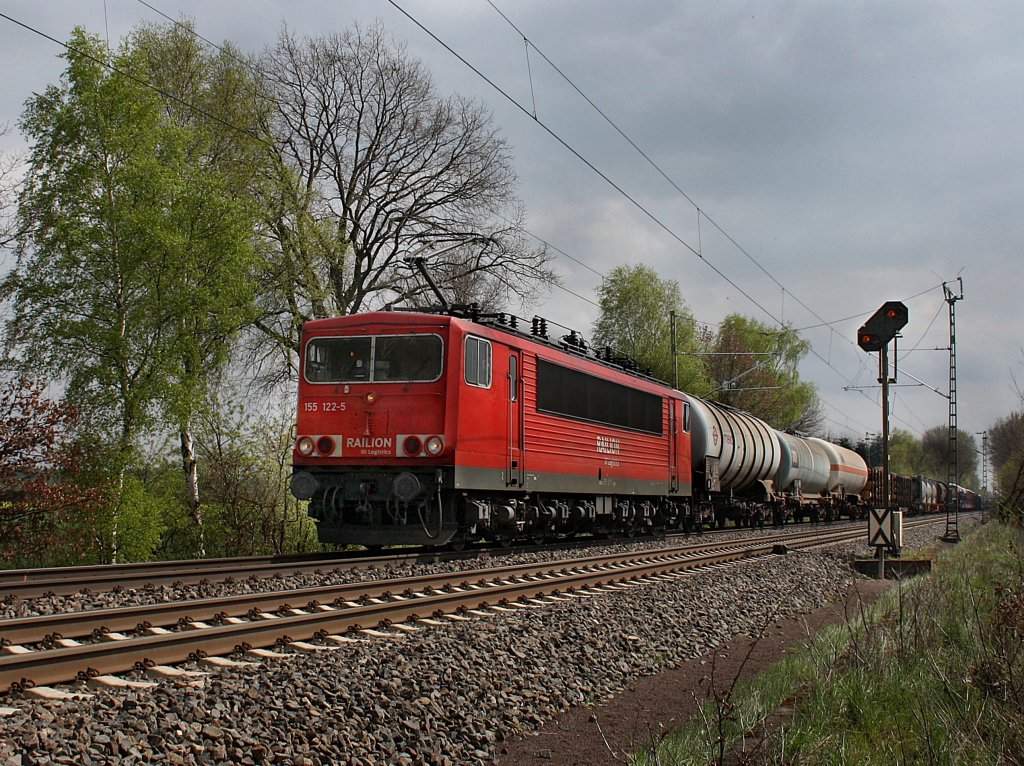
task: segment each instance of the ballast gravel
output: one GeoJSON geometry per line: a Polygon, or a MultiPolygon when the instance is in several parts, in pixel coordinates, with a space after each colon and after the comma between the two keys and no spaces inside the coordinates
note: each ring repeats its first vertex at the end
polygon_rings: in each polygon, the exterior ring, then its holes
{"type": "MultiPolygon", "coordinates": [[[[57,703],[26,698],[0,701],[15,711],[0,718],[0,766],[39,764],[292,764],[296,766],[396,764],[489,764],[507,737],[537,727],[569,706],[598,702],[617,693],[638,676],[650,675],[705,654],[736,634],[756,635],[767,625],[812,609],[841,596],[856,577],[848,564],[851,554],[865,550],[860,543],[817,551],[795,552],[636,587],[519,610],[361,639],[328,651],[296,653],[254,665],[211,670],[198,682],[165,681],[150,689],[88,689],[92,697],[57,703]]],[[[934,527],[906,532],[905,545],[924,545],[937,537],[934,527]]]]}

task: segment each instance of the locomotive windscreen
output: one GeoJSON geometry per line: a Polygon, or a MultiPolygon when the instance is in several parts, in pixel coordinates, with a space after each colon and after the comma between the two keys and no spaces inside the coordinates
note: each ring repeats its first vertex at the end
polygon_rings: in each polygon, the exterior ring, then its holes
{"type": "Polygon", "coordinates": [[[662,397],[538,359],[537,404],[538,409],[552,414],[659,435],[663,434],[663,402],[662,397]]]}
{"type": "Polygon", "coordinates": [[[348,337],[319,337],[311,339],[307,345],[305,359],[305,378],[312,383],[409,382],[430,382],[439,379],[442,369],[442,340],[438,335],[391,335],[348,337]]]}

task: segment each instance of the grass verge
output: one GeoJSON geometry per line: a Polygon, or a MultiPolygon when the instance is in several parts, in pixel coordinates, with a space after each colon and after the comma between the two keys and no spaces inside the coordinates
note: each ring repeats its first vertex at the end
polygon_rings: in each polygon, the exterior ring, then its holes
{"type": "Polygon", "coordinates": [[[1024,764],[1024,530],[991,522],[939,558],[930,576],[901,584],[848,624],[827,629],[811,637],[806,647],[776,664],[749,683],[733,685],[726,694],[708,694],[696,724],[667,736],[653,748],[629,759],[638,766],[674,766],[715,763],[832,764],[1024,764]]]}

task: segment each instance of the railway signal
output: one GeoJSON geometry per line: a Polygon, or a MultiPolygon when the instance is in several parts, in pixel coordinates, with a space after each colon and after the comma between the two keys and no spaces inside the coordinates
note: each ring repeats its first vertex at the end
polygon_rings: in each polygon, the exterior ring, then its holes
{"type": "Polygon", "coordinates": [[[898,555],[899,549],[892,522],[895,518],[890,512],[889,445],[889,413],[888,390],[889,384],[895,381],[895,375],[889,376],[888,344],[896,338],[899,332],[908,322],[908,309],[901,301],[888,301],[881,306],[858,331],[858,345],[867,352],[879,352],[879,382],[882,386],[882,481],[884,504],[883,509],[871,509],[872,516],[878,511],[877,521],[879,525],[885,523],[885,529],[876,529],[874,536],[869,523],[869,544],[875,545],[880,577],[884,577],[884,549],[887,545],[898,555]]]}
{"type": "Polygon", "coordinates": [[[868,321],[858,330],[858,345],[867,352],[877,352],[882,350],[908,322],[908,309],[902,302],[890,301],[882,305],[868,321]]]}

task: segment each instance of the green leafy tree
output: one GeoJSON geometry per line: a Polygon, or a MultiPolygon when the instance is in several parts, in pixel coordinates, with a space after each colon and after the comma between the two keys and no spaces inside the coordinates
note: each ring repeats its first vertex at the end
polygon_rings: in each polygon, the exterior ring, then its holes
{"type": "Polygon", "coordinates": [[[294,415],[290,408],[278,411],[272,406],[263,406],[256,412],[246,408],[219,407],[204,419],[199,439],[200,451],[209,466],[207,492],[212,505],[216,506],[222,534],[220,543],[226,555],[285,553],[319,549],[314,523],[305,512],[305,503],[298,503],[289,491],[294,415]]]}
{"type": "Polygon", "coordinates": [[[999,472],[1004,466],[1018,455],[1024,452],[1024,411],[1018,411],[996,421],[988,430],[988,455],[993,467],[994,471],[999,472]]]}
{"type": "Polygon", "coordinates": [[[811,347],[792,329],[774,329],[754,319],[737,314],[726,316],[719,327],[713,343],[709,366],[712,377],[717,382],[712,393],[712,398],[756,415],[776,428],[810,433],[819,431],[823,420],[815,387],[811,383],[800,380],[798,365],[811,347]]]}
{"type": "MultiPolygon", "coordinates": [[[[911,432],[900,429],[894,429],[890,436],[890,459],[891,469],[894,473],[913,476],[923,474],[922,466],[923,454],[921,442],[911,432]]],[[[945,477],[933,476],[928,477],[940,479],[945,477]]]]}
{"type": "Polygon", "coordinates": [[[632,358],[658,378],[668,382],[673,380],[671,313],[676,312],[676,345],[678,357],[678,388],[696,394],[704,393],[710,386],[703,357],[695,355],[704,349],[701,336],[676,281],[663,279],[650,267],[638,264],[617,266],[603,280],[597,291],[601,313],[593,327],[593,346],[610,347],[614,353],[632,358]]]}
{"type": "MultiPolygon", "coordinates": [[[[922,473],[922,451],[921,442],[911,432],[900,429],[894,429],[890,434],[890,470],[896,474],[914,476],[922,473]]],[[[872,435],[871,438],[862,439],[856,447],[856,451],[863,456],[870,466],[880,466],[882,462],[882,440],[881,435],[872,435]]],[[[939,477],[930,476],[930,478],[945,478],[939,477]]]]}
{"type": "MultiPolygon", "coordinates": [[[[226,342],[247,318],[252,299],[251,213],[245,202],[237,199],[229,180],[203,161],[189,128],[168,118],[163,98],[145,84],[150,72],[145,55],[125,43],[115,55],[98,39],[76,28],[64,58],[69,62],[60,84],[29,100],[21,125],[32,144],[29,168],[18,211],[25,230],[15,270],[3,281],[2,294],[14,297],[14,316],[8,324],[8,338],[20,348],[25,366],[67,379],[69,398],[80,407],[88,424],[113,442],[120,496],[138,436],[161,411],[187,413],[202,394],[205,378],[224,361],[226,342]]],[[[122,530],[116,511],[110,529],[110,557],[116,561],[122,530]]],[[[128,507],[126,494],[116,507],[128,507]]]]}
{"type": "MultiPolygon", "coordinates": [[[[925,431],[921,439],[922,454],[921,459],[921,474],[944,481],[947,477],[949,458],[949,429],[944,426],[936,426],[925,431]]],[[[977,490],[979,484],[977,474],[979,452],[977,442],[973,435],[958,429],[957,434],[957,461],[958,469],[955,484],[977,490]]]]}
{"type": "Polygon", "coordinates": [[[182,128],[185,168],[201,169],[207,183],[219,184],[213,192],[224,202],[221,211],[204,211],[204,230],[196,232],[192,221],[181,222],[193,235],[189,247],[194,257],[184,273],[178,294],[201,309],[193,311],[188,304],[180,306],[180,330],[173,353],[178,363],[170,391],[163,401],[163,410],[170,421],[177,426],[188,508],[196,534],[196,554],[206,555],[199,486],[199,471],[193,430],[197,412],[208,405],[209,390],[227,361],[238,330],[256,322],[255,289],[260,273],[253,248],[257,215],[253,180],[266,172],[268,139],[259,133],[269,105],[258,94],[259,86],[251,66],[229,42],[213,51],[202,43],[190,23],[144,26],[133,33],[130,44],[146,63],[149,79],[162,96],[166,119],[182,128]]]}

